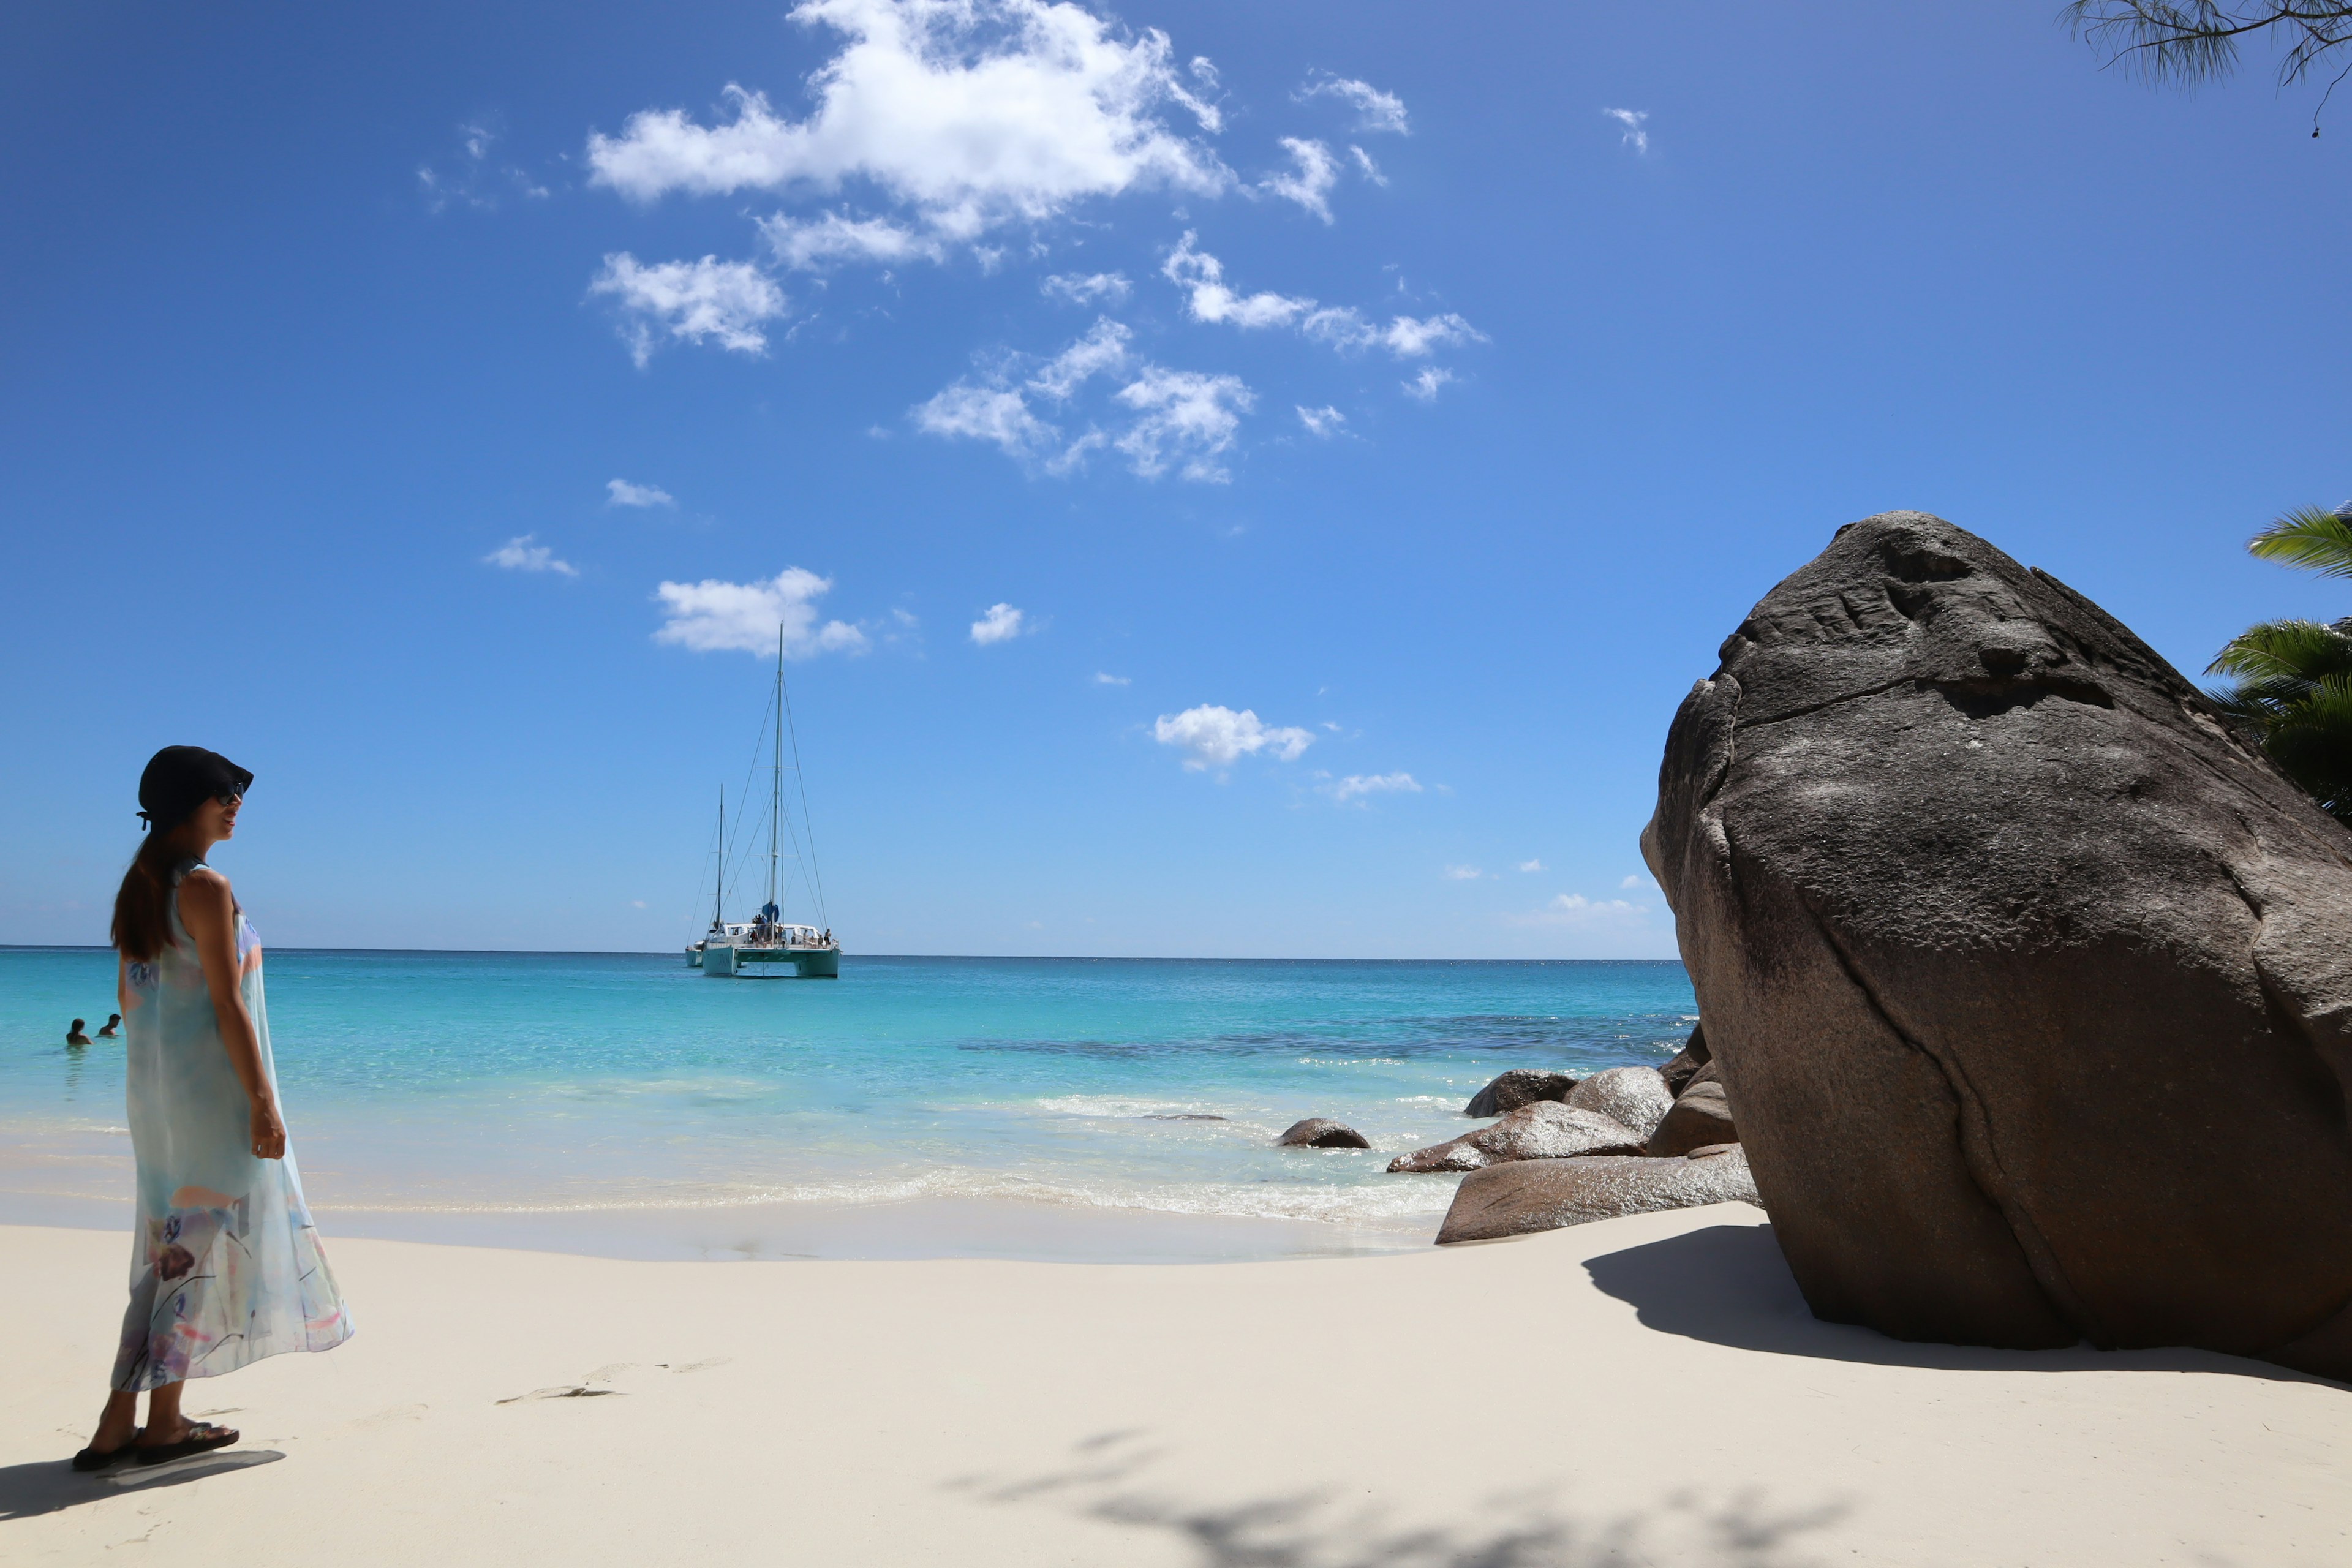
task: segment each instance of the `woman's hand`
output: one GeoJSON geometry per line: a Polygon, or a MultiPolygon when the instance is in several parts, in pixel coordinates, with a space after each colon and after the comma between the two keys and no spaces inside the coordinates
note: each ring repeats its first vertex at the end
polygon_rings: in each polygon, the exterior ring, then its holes
{"type": "Polygon", "coordinates": [[[282,1159],[287,1146],[287,1132],[278,1108],[272,1100],[257,1099],[251,1103],[249,1121],[251,1152],[257,1157],[272,1160],[282,1159]]]}

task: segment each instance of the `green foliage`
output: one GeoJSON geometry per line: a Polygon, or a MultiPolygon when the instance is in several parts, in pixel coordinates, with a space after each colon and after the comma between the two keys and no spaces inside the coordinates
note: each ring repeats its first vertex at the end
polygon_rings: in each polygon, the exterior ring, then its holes
{"type": "MultiPolygon", "coordinates": [[[[2268,756],[2335,816],[2352,826],[2352,616],[2336,621],[2284,620],[2258,624],[2233,639],[2217,657],[2207,672],[2236,678],[2210,693],[2217,705],[2257,733],[2268,756]]],[[[2352,503],[2330,512],[2309,509],[2290,512],[2249,542],[2249,550],[2258,556],[2335,577],[2352,578],[2352,503]]]]}

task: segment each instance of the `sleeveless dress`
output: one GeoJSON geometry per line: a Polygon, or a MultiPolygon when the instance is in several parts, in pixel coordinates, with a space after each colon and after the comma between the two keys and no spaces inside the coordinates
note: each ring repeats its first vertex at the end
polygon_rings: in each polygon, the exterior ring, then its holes
{"type": "MultiPolygon", "coordinates": [[[[129,1121],[138,1172],[131,1291],[111,1386],[133,1393],[194,1377],[217,1375],[275,1353],[331,1349],[351,1336],[354,1326],[330,1270],[303,1195],[290,1143],[282,1161],[263,1160],[251,1152],[248,1098],[229,1059],[194,945],[180,918],[178,885],[200,862],[189,861],[175,870],[168,916],[172,941],[153,962],[127,965],[125,1019],[129,1121]]],[[[235,934],[240,992],[258,1040],[262,1070],[275,1093],[258,940],[238,909],[235,934]]]]}

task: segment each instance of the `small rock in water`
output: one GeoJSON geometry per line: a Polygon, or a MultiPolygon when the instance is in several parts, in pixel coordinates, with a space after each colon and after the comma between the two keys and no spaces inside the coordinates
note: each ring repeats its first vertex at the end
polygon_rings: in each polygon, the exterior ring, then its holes
{"type": "Polygon", "coordinates": [[[1605,1116],[1545,1100],[1509,1112],[1493,1124],[1448,1142],[1398,1157],[1387,1167],[1391,1173],[1475,1171],[1495,1164],[1516,1161],[1564,1159],[1581,1155],[1640,1153],[1644,1141],[1638,1133],[1605,1116]]]}
{"type": "Polygon", "coordinates": [[[1277,1141],[1278,1146],[1327,1148],[1368,1149],[1371,1146],[1363,1135],[1343,1123],[1326,1118],[1309,1118],[1297,1122],[1281,1134],[1277,1141]]]}
{"type": "Polygon", "coordinates": [[[1571,1075],[1527,1068],[1507,1070],[1484,1088],[1464,1107],[1465,1115],[1482,1118],[1504,1114],[1538,1101],[1565,1101],[1578,1080],[1571,1075]]]}
{"type": "Polygon", "coordinates": [[[1644,1142],[1657,1128],[1675,1100],[1660,1070],[1647,1067],[1622,1067],[1605,1069],[1584,1079],[1571,1091],[1567,1103],[1572,1108],[1595,1111],[1632,1130],[1644,1142]]]}
{"type": "Polygon", "coordinates": [[[1706,1041],[1703,1023],[1696,1026],[1682,1050],[1660,1069],[1672,1093],[1678,1097],[1686,1089],[1699,1073],[1711,1063],[1711,1051],[1706,1041]]]}
{"type": "Polygon", "coordinates": [[[1568,1226],[1631,1215],[1735,1201],[1761,1205],[1743,1150],[1736,1144],[1721,1150],[1697,1151],[1690,1158],[1610,1157],[1517,1163],[1475,1173],[1462,1182],[1435,1241],[1439,1244],[1495,1238],[1568,1226]]]}

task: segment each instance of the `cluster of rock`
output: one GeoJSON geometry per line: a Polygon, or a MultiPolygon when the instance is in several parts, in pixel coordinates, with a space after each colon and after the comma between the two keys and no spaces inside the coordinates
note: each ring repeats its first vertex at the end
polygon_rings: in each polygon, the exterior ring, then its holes
{"type": "MultiPolygon", "coordinates": [[[[1673,721],[1643,852],[1672,908],[1718,1077],[1678,1137],[1700,1137],[1699,1115],[1731,1112],[1783,1252],[1816,1315],[1901,1337],[2014,1347],[2193,1345],[2352,1379],[2352,841],[2160,656],[2085,597],[1937,517],[1896,511],[1855,523],[1755,606],[1673,721]]],[[[1570,1159],[1496,1166],[1465,1180],[1454,1213],[1467,1221],[1478,1182],[1515,1213],[1538,1208],[1502,1184],[1607,1161],[1570,1159]]],[[[1695,1071],[1676,1110],[1703,1090],[1695,1071]]]]}
{"type": "Polygon", "coordinates": [[[1441,1243],[1499,1237],[1625,1215],[1729,1201],[1757,1202],[1722,1086],[1714,1075],[1702,1033],[1695,1030],[1689,1046],[1664,1070],[1641,1066],[1608,1068],[1580,1080],[1567,1074],[1517,1068],[1496,1079],[1465,1107],[1465,1114],[1496,1118],[1473,1132],[1397,1157],[1388,1167],[1393,1173],[1467,1172],[1436,1239],[1441,1243]]]}

